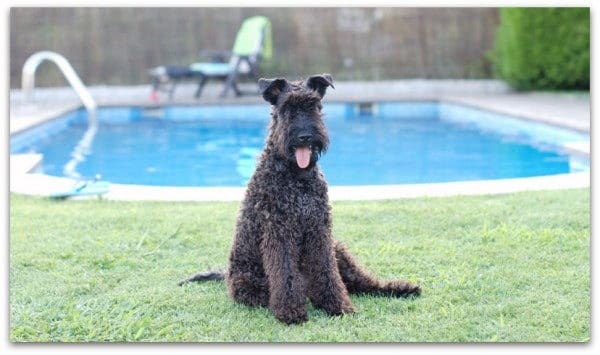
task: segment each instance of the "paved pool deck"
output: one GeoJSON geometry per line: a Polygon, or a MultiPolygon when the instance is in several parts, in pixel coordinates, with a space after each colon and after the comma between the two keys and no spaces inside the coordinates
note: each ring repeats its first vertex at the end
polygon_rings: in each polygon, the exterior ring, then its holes
{"type": "MultiPolygon", "coordinates": [[[[504,82],[492,80],[420,80],[416,79],[372,82],[350,81],[335,82],[335,90],[329,90],[323,102],[363,102],[416,100],[452,102],[575,130],[590,134],[590,95],[583,93],[558,93],[536,92],[523,93],[512,91],[504,82]]],[[[539,190],[587,187],[591,184],[589,172],[531,178],[449,183],[351,187],[347,186],[330,186],[330,199],[335,200],[375,199],[504,193],[528,190],[539,190]]],[[[218,98],[222,86],[217,84],[208,85],[199,101],[194,98],[195,84],[187,83],[178,86],[172,101],[167,100],[166,95],[160,96],[158,102],[150,101],[150,86],[105,86],[89,87],[90,91],[99,106],[114,106],[199,105],[265,103],[258,94],[236,97],[218,98]]],[[[10,90],[10,135],[22,131],[82,106],[72,89],[66,88],[35,88],[34,102],[24,102],[20,90],[10,90]]],[[[111,190],[105,197],[117,200],[226,200],[235,201],[243,198],[244,188],[208,188],[150,187],[146,186],[111,184],[111,190]]],[[[39,163],[39,156],[26,157],[10,156],[10,192],[38,195],[46,195],[51,191],[63,190],[75,184],[73,180],[32,173],[32,169],[39,163]]],[[[590,145],[589,143],[572,147],[574,151],[590,157],[590,145]]],[[[242,89],[256,92],[256,84],[245,84],[242,89]]]]}

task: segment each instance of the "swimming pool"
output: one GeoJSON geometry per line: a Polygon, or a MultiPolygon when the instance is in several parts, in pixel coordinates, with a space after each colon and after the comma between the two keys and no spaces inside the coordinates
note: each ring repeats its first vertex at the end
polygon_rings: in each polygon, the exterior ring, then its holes
{"type": "MultiPolygon", "coordinates": [[[[434,102],[381,102],[377,103],[326,103],[324,109],[331,142],[330,149],[319,162],[330,185],[385,185],[499,179],[550,175],[589,170],[589,161],[586,157],[569,155],[563,149],[567,144],[589,141],[588,134],[553,127],[454,104],[434,102]]],[[[219,106],[175,106],[156,109],[137,107],[104,107],[97,112],[99,127],[90,150],[75,168],[76,172],[86,179],[100,173],[103,179],[116,183],[163,186],[244,186],[254,170],[254,164],[264,142],[269,116],[269,106],[259,104],[219,106]]],[[[40,170],[49,175],[62,176],[75,147],[87,129],[86,111],[78,110],[43,125],[11,137],[11,154],[33,152],[45,155],[40,170]]]]}

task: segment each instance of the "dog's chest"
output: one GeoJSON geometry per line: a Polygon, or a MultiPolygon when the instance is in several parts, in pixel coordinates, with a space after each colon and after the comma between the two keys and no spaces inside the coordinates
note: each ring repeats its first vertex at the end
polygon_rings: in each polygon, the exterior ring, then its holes
{"type": "Polygon", "coordinates": [[[304,186],[300,184],[290,188],[289,201],[293,210],[294,210],[293,217],[298,220],[299,224],[310,228],[316,223],[322,223],[321,219],[328,209],[328,205],[326,196],[326,192],[319,191],[313,186],[304,186]]]}

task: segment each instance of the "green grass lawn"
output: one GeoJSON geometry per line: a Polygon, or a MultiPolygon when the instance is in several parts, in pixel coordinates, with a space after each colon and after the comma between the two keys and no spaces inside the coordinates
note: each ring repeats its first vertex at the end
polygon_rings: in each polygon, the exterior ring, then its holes
{"type": "Polygon", "coordinates": [[[298,342],[472,342],[585,342],[590,340],[590,236],[589,189],[522,193],[498,196],[431,198],[367,202],[341,202],[333,204],[334,235],[346,243],[362,264],[382,278],[404,277],[421,284],[424,290],[421,297],[413,299],[395,299],[366,296],[351,296],[358,313],[341,317],[330,317],[309,305],[309,322],[289,327],[278,322],[267,309],[254,309],[235,304],[229,299],[223,282],[196,283],[178,287],[176,283],[196,272],[226,266],[239,203],[200,203],[81,201],[62,202],[12,195],[10,199],[10,340],[14,342],[41,341],[116,341],[251,342],[255,341],[298,342]]]}

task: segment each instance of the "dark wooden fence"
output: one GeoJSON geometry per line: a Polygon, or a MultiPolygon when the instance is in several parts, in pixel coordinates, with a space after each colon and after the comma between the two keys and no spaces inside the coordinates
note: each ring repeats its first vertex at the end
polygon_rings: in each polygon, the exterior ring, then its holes
{"type": "MultiPolygon", "coordinates": [[[[19,87],[22,66],[27,57],[36,51],[51,50],[63,54],[72,64],[86,83],[92,85],[123,85],[148,83],[147,69],[160,64],[188,64],[199,60],[198,51],[202,49],[229,50],[241,22],[244,18],[257,14],[267,15],[273,22],[274,59],[263,64],[262,70],[265,76],[283,75],[293,77],[323,72],[333,73],[337,79],[358,79],[373,80],[403,78],[487,78],[492,75],[487,54],[493,47],[499,12],[494,8],[12,8],[10,12],[10,71],[11,87],[19,87]]],[[[37,77],[38,85],[65,85],[65,81],[53,66],[46,64],[37,77]]]]}

